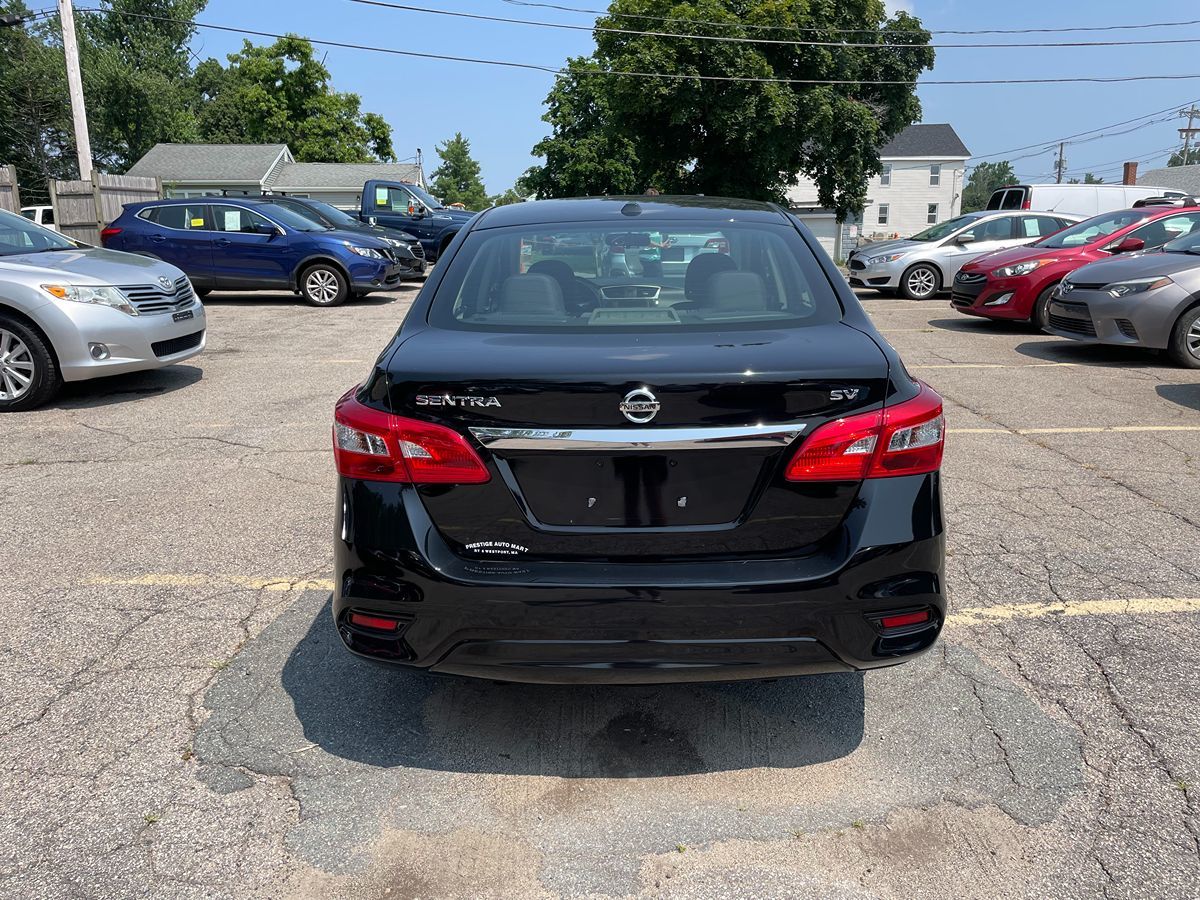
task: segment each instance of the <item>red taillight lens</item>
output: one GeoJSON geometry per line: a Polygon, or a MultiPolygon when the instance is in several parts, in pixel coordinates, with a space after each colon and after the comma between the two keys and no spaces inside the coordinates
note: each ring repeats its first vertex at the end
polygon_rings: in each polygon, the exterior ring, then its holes
{"type": "Polygon", "coordinates": [[[461,435],[447,427],[400,417],[365,406],[357,401],[352,390],[342,397],[335,407],[333,442],[336,467],[341,476],[365,480],[411,483],[476,484],[490,481],[490,476],[481,459],[461,435]]]}
{"type": "Polygon", "coordinates": [[[349,616],[350,623],[356,626],[374,630],[393,632],[398,631],[402,624],[400,620],[392,618],[353,612],[349,616]]]}
{"type": "Polygon", "coordinates": [[[920,611],[888,615],[883,616],[879,621],[881,626],[885,629],[890,629],[910,626],[931,621],[931,612],[926,609],[920,611]]]}
{"type": "Polygon", "coordinates": [[[1031,210],[1031,200],[1028,196],[1022,203],[1022,210],[1031,210]]]}
{"type": "Polygon", "coordinates": [[[102,244],[106,243],[111,239],[115,237],[121,233],[123,229],[109,226],[103,229],[100,234],[102,244]]]}
{"type": "Polygon", "coordinates": [[[785,476],[788,481],[848,481],[934,472],[940,467],[944,446],[944,422],[941,397],[923,382],[918,395],[893,407],[836,420],[819,427],[803,443],[789,464],[785,476]]]}

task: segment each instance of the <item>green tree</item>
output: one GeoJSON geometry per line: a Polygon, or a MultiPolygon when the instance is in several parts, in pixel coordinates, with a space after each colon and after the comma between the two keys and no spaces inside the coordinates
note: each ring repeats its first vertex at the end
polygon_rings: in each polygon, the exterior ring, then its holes
{"type": "Polygon", "coordinates": [[[378,114],[361,112],[361,99],[357,94],[334,91],[330,85],[330,71],[316,58],[310,41],[289,35],[268,46],[255,46],[246,40],[241,51],[228,56],[228,67],[211,58],[197,66],[192,80],[199,136],[209,142],[288,144],[297,160],[327,162],[391,161],[395,158],[390,128],[378,114]]]}
{"type": "MultiPolygon", "coordinates": [[[[73,150],[65,71],[61,49],[52,45],[52,23],[43,21],[22,27],[0,28],[0,163],[16,165],[23,203],[48,202],[47,184],[50,179],[77,176],[77,166],[73,150]]],[[[25,16],[30,10],[21,0],[0,0],[0,13],[25,16]]]]}
{"type": "Polygon", "coordinates": [[[470,154],[470,143],[459,131],[453,137],[438,145],[436,150],[442,163],[431,174],[432,193],[440,198],[444,204],[463,203],[468,209],[479,210],[488,205],[489,199],[480,176],[481,169],[479,163],[470,154]]]}
{"type": "Polygon", "coordinates": [[[525,201],[527,196],[519,191],[516,187],[511,187],[501,193],[494,195],[488,198],[488,204],[492,206],[501,206],[508,205],[525,201]]]}
{"type": "Polygon", "coordinates": [[[1083,179],[1073,178],[1068,180],[1069,184],[1104,184],[1104,179],[1089,172],[1085,174],[1083,179]]]}
{"type": "Polygon", "coordinates": [[[207,6],[207,0],[107,0],[96,13],[79,13],[81,62],[94,158],[102,169],[124,171],[160,141],[187,142],[197,140],[196,120],[190,105],[189,81],[191,72],[189,44],[196,32],[191,20],[207,6]]]}
{"type": "Polygon", "coordinates": [[[1185,165],[1193,165],[1200,164],[1200,147],[1190,147],[1186,153],[1181,149],[1172,153],[1167,163],[1167,167],[1175,167],[1185,165]]]}
{"type": "Polygon", "coordinates": [[[1009,161],[999,161],[997,162],[983,162],[976,165],[972,170],[963,192],[962,209],[963,213],[985,209],[992,194],[996,189],[1016,182],[1016,175],[1009,161]]]}
{"type": "Polygon", "coordinates": [[[615,31],[596,31],[597,50],[589,57],[572,59],[547,98],[546,120],[553,132],[533,149],[547,161],[529,177],[541,196],[640,192],[652,184],[666,192],[717,194],[781,200],[798,172],[814,180],[822,204],[843,213],[863,207],[869,178],[880,171],[879,148],[920,115],[920,105],[910,81],[934,63],[929,34],[915,17],[901,11],[889,20],[881,0],[820,1],[782,4],[775,0],[697,0],[685,5],[669,0],[615,0],[596,25],[615,31]],[[684,35],[730,36],[739,24],[768,27],[748,34],[783,41],[796,34],[831,46],[741,43],[672,36],[637,35],[623,30],[637,16],[688,19],[668,27],[684,35]],[[858,31],[854,42],[880,45],[868,47],[842,46],[844,28],[858,31]],[[623,72],[653,73],[669,77],[655,78],[613,74],[623,72]],[[816,84],[812,81],[845,81],[841,84],[816,84]]]}

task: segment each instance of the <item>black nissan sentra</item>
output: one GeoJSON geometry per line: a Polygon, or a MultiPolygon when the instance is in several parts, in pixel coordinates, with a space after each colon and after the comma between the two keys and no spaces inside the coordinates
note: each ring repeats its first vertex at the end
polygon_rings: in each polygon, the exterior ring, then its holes
{"type": "Polygon", "coordinates": [[[865,669],[899,663],[931,647],[944,621],[944,538],[939,469],[945,440],[941,398],[909,374],[810,233],[791,214],[772,204],[698,197],[632,197],[531,202],[488,210],[473,218],[451,245],[364,383],[342,396],[335,409],[334,444],[338,475],[335,625],[348,649],[365,657],[445,673],[512,681],[636,683],[744,679],[865,669]]]}

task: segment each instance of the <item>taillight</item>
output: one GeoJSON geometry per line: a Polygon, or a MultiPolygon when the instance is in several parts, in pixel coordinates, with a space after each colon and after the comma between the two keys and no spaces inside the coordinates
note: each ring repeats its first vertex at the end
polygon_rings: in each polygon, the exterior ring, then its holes
{"type": "Polygon", "coordinates": [[[789,463],[785,476],[788,481],[851,481],[873,478],[927,473],[939,470],[944,448],[944,419],[941,397],[922,382],[918,396],[883,410],[850,416],[830,422],[816,429],[803,443],[789,463]]]}
{"type": "Polygon", "coordinates": [[[108,241],[121,233],[123,229],[110,226],[102,229],[100,236],[102,244],[107,244],[108,241]]]}
{"type": "Polygon", "coordinates": [[[333,437],[335,463],[340,476],[365,480],[410,483],[476,484],[490,481],[490,476],[481,459],[461,435],[443,426],[397,416],[365,406],[354,398],[355,388],[343,396],[335,406],[333,437]]]}
{"type": "Polygon", "coordinates": [[[1031,210],[1031,198],[1027,195],[1022,204],[1021,209],[1024,210],[1031,210]]]}

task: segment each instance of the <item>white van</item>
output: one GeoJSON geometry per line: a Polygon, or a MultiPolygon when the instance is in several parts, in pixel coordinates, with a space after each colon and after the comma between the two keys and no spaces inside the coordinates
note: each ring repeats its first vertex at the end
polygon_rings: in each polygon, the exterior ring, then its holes
{"type": "Polygon", "coordinates": [[[37,224],[54,231],[58,230],[54,223],[54,211],[52,206],[27,206],[21,208],[21,215],[25,218],[37,224]]]}
{"type": "Polygon", "coordinates": [[[1184,192],[1157,187],[1114,184],[1053,184],[1013,185],[1000,188],[993,192],[987,205],[987,210],[1038,210],[1076,215],[1087,218],[1107,212],[1131,208],[1135,201],[1151,197],[1183,198],[1187,196],[1184,192]]]}

